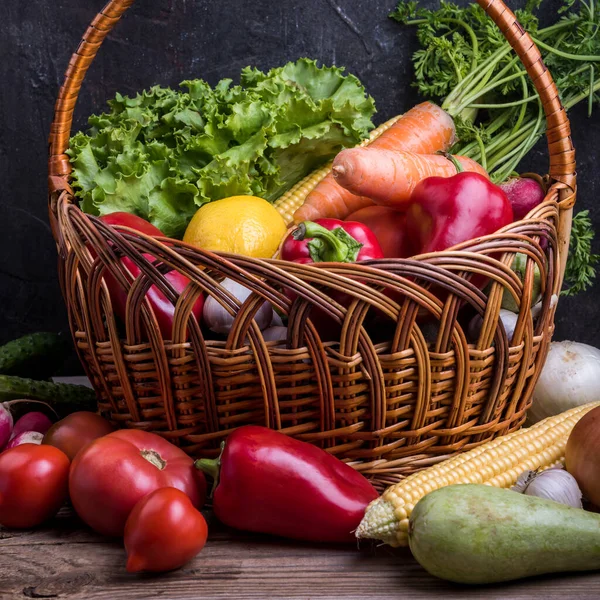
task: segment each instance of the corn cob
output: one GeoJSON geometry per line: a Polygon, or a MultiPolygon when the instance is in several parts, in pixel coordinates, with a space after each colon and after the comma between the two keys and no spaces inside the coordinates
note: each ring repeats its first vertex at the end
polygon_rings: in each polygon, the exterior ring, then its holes
{"type": "Polygon", "coordinates": [[[522,473],[529,470],[545,469],[563,462],[566,444],[571,431],[578,420],[593,407],[600,406],[600,401],[578,407],[539,422],[533,426],[499,437],[476,448],[409,476],[401,482],[390,487],[377,499],[368,506],[364,517],[356,531],[356,537],[376,539],[395,547],[408,545],[408,534],[409,518],[414,507],[423,496],[444,486],[455,484],[476,483],[505,488],[512,487],[522,473]]]}
{"type": "MultiPolygon", "coordinates": [[[[314,171],[298,182],[274,202],[274,206],[284,219],[288,226],[293,223],[293,214],[304,202],[309,193],[331,172],[332,161],[324,166],[314,171]]],[[[369,137],[362,141],[358,146],[363,147],[367,145],[378,137],[399,119],[401,115],[398,115],[387,121],[369,133],[369,137]]]]}

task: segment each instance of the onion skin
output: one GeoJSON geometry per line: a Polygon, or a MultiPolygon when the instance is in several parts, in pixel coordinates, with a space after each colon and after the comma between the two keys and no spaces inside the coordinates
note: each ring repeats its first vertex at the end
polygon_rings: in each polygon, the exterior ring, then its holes
{"type": "Polygon", "coordinates": [[[584,498],[596,506],[600,505],[600,406],[588,412],[577,422],[570,435],[567,444],[565,454],[565,465],[567,470],[576,480],[583,494],[584,498]]]}

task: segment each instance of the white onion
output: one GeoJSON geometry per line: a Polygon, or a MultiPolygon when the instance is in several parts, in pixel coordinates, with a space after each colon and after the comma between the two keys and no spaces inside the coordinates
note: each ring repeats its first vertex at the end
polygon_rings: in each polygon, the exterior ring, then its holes
{"type": "MultiPolygon", "coordinates": [[[[208,296],[204,305],[203,312],[203,318],[208,328],[216,333],[224,334],[228,334],[233,324],[234,318],[214,297],[208,296]]],[[[242,303],[251,295],[251,290],[231,279],[224,279],[220,285],[228,291],[242,303]]],[[[255,316],[255,320],[261,330],[267,328],[270,324],[273,318],[273,310],[270,304],[265,301],[258,310],[255,316]]]]}
{"type": "Polygon", "coordinates": [[[547,359],[535,388],[533,396],[533,403],[528,414],[528,422],[532,424],[580,405],[600,400],[600,350],[585,344],[569,341],[551,343],[547,359]]]}

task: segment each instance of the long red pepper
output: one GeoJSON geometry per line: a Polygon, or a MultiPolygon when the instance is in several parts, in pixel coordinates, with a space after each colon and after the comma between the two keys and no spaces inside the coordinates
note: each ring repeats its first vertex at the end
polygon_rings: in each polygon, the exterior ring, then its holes
{"type": "Polygon", "coordinates": [[[363,517],[366,506],[379,495],[370,482],[351,467],[319,448],[264,427],[248,425],[233,431],[228,437],[219,461],[200,459],[195,462],[197,467],[215,478],[216,485],[213,495],[213,508],[216,515],[224,524],[238,529],[318,542],[355,542],[354,531],[363,517]]]}
{"type": "MultiPolygon", "coordinates": [[[[163,339],[172,339],[172,330],[175,307],[159,289],[153,284],[148,290],[146,295],[157,321],[163,339]]],[[[122,212],[117,212],[105,215],[99,218],[104,222],[110,225],[125,226],[150,236],[165,236],[162,232],[152,224],[133,214],[122,212]]],[[[115,313],[121,320],[125,320],[127,299],[127,294],[112,274],[107,271],[104,276],[109,292],[115,313]]],[[[173,287],[177,293],[183,293],[190,280],[177,271],[173,270],[166,273],[164,277],[173,287]]],[[[125,256],[120,259],[122,264],[135,280],[141,273],[141,269],[129,258],[125,256]]],[[[192,308],[192,313],[198,321],[200,320],[205,299],[201,295],[192,308]]],[[[149,254],[142,254],[148,261],[154,262],[155,258],[149,254]]]]}

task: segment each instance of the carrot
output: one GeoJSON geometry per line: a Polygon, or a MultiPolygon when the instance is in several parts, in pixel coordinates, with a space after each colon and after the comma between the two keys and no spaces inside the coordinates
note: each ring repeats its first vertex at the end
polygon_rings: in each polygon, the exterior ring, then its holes
{"type": "MultiPolygon", "coordinates": [[[[425,155],[408,152],[400,152],[370,148],[354,148],[341,151],[335,159],[332,168],[333,174],[339,184],[353,193],[367,196],[372,199],[375,203],[400,209],[408,201],[413,190],[420,181],[430,176],[451,177],[457,173],[455,165],[443,155],[425,155]]],[[[470,158],[459,156],[456,157],[466,171],[475,172],[488,176],[484,168],[470,158]]]]}
{"type": "MultiPolygon", "coordinates": [[[[429,102],[424,102],[412,108],[379,137],[369,144],[369,148],[410,151],[423,154],[432,154],[440,150],[446,150],[455,142],[455,128],[452,118],[438,106],[429,102]]],[[[306,198],[304,203],[294,214],[294,220],[298,222],[326,217],[343,219],[353,212],[373,204],[371,198],[357,196],[341,187],[330,172],[306,198]]]]}

